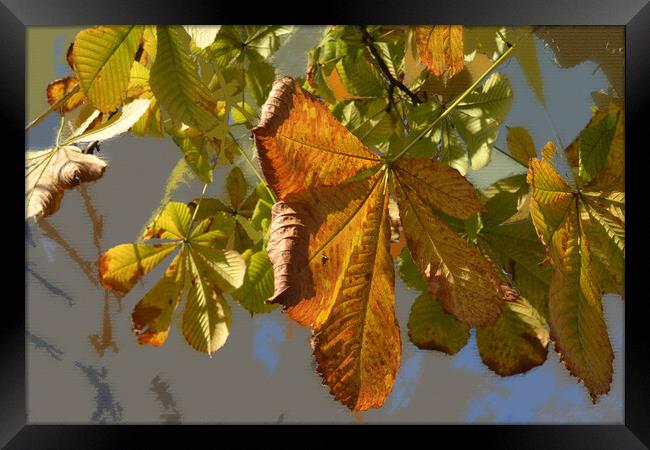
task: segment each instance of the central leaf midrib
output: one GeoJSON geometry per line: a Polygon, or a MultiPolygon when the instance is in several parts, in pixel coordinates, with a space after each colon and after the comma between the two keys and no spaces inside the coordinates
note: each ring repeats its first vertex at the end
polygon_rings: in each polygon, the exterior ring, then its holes
{"type": "Polygon", "coordinates": [[[297,143],[311,149],[319,150],[325,152],[347,157],[378,162],[381,160],[378,158],[366,157],[358,155],[347,154],[324,148],[320,146],[310,143],[305,142],[300,140],[278,132],[278,136],[297,143]]]}

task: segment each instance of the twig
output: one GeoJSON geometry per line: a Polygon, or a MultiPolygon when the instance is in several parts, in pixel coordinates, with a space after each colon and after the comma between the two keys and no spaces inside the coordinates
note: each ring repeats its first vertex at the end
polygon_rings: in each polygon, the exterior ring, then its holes
{"type": "Polygon", "coordinates": [[[509,153],[504,150],[493,144],[492,147],[496,150],[509,158],[517,163],[523,167],[528,168],[528,166],[517,159],[509,153]]]}
{"type": "Polygon", "coordinates": [[[359,26],[362,36],[363,42],[369,50],[384,76],[389,81],[389,109],[392,102],[392,94],[395,88],[399,89],[407,95],[408,95],[414,105],[422,103],[418,96],[407,88],[403,83],[394,77],[377,49],[374,45],[373,40],[364,25],[359,26]]]}
{"type": "Polygon", "coordinates": [[[71,97],[73,94],[77,93],[80,89],[80,85],[78,84],[66,94],[62,98],[52,105],[44,112],[32,121],[25,127],[25,131],[27,131],[39,123],[47,117],[51,112],[55,110],[71,97]]]}
{"type": "Polygon", "coordinates": [[[469,93],[473,91],[490,73],[510,55],[521,39],[521,38],[513,45],[509,45],[508,49],[469,87],[453,102],[448,106],[443,105],[444,112],[430,125],[424,129],[421,133],[417,135],[415,139],[405,146],[403,150],[390,160],[390,163],[393,163],[399,159],[419,141],[431,131],[457,107],[469,93]]]}

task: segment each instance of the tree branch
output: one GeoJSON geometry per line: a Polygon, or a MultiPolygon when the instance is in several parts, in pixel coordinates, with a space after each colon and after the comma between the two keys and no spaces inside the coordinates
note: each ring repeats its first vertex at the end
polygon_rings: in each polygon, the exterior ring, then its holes
{"type": "Polygon", "coordinates": [[[363,42],[369,50],[384,76],[388,81],[390,86],[389,87],[389,108],[392,103],[392,94],[395,88],[399,89],[407,95],[408,95],[414,105],[422,103],[416,94],[411,91],[399,80],[394,77],[377,49],[374,45],[373,40],[365,26],[361,25],[359,27],[361,33],[363,42]]]}

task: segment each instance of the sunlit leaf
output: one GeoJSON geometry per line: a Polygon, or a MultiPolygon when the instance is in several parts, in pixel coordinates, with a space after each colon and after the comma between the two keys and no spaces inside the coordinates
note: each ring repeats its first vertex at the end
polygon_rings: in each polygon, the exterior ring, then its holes
{"type": "Polygon", "coordinates": [[[144,26],[99,26],[83,30],[75,38],[73,49],[73,62],[83,90],[87,97],[97,109],[103,112],[111,112],[118,108],[126,98],[126,92],[128,85],[131,67],[144,30],[144,26]]]}
{"type": "Polygon", "coordinates": [[[269,304],[265,301],[272,296],[274,290],[273,277],[273,268],[271,263],[265,250],[254,252],[250,250],[243,255],[247,263],[247,269],[242,286],[233,292],[233,297],[252,314],[266,313],[276,309],[277,305],[269,304]]]}
{"type": "Polygon", "coordinates": [[[419,26],[415,28],[415,38],[420,57],[435,76],[439,76],[446,74],[448,78],[451,78],[463,69],[464,63],[463,40],[463,27],[456,25],[449,26],[438,25],[434,26],[419,26]]]}
{"type": "Polygon", "coordinates": [[[176,121],[185,123],[206,131],[215,127],[217,123],[217,106],[209,90],[201,82],[197,73],[197,67],[190,57],[187,51],[187,45],[183,41],[183,34],[187,35],[182,27],[170,26],[157,26],[157,56],[151,69],[150,84],[153,92],[162,108],[174,116],[176,121]]]}

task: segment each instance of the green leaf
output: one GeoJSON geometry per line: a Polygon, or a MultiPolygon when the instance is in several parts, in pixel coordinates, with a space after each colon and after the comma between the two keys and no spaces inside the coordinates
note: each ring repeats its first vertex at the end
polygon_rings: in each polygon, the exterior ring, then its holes
{"type": "Polygon", "coordinates": [[[240,168],[235,166],[230,172],[227,178],[226,187],[229,197],[231,206],[234,211],[237,211],[244,201],[248,190],[248,184],[240,168]]]}
{"type": "Polygon", "coordinates": [[[157,26],[157,56],[151,69],[150,80],[151,87],[162,108],[170,113],[176,121],[185,123],[205,131],[212,129],[217,125],[216,110],[216,105],[209,90],[201,82],[197,73],[197,67],[188,54],[187,49],[187,44],[183,42],[183,35],[187,39],[187,35],[182,27],[172,26],[157,26]]]}
{"type": "Polygon", "coordinates": [[[126,93],[129,81],[131,67],[144,30],[143,26],[99,26],[86,29],[80,32],[75,39],[73,47],[73,62],[75,70],[79,76],[81,86],[87,97],[97,109],[103,112],[111,112],[118,108],[126,98],[126,93]]]}
{"type": "MultiPolygon", "coordinates": [[[[245,78],[246,84],[251,90],[258,106],[262,106],[266,100],[276,77],[275,69],[272,65],[265,61],[256,60],[251,62],[248,68],[245,72],[245,78]]],[[[255,116],[254,111],[251,115],[255,116]]]]}
{"type": "Polygon", "coordinates": [[[465,228],[465,235],[467,239],[471,242],[476,243],[478,235],[483,228],[483,224],[481,214],[477,214],[469,218],[464,220],[465,228]]]}
{"type": "Polygon", "coordinates": [[[470,328],[450,314],[446,313],[438,301],[431,298],[425,293],[416,298],[412,306],[408,321],[408,334],[411,341],[420,349],[437,350],[451,355],[455,354],[466,345],[470,334],[470,328]]]}
{"type": "Polygon", "coordinates": [[[505,222],[516,214],[525,204],[526,198],[528,197],[529,187],[526,181],[526,173],[505,178],[496,182],[484,191],[483,195],[488,198],[485,204],[486,212],[482,214],[483,223],[485,227],[493,227],[505,222]]]}
{"type": "Polygon", "coordinates": [[[413,259],[408,247],[405,246],[401,251],[396,263],[398,272],[400,277],[409,288],[424,292],[428,292],[428,287],[413,259]]]}
{"type": "Polygon", "coordinates": [[[271,219],[271,211],[273,204],[263,199],[259,199],[256,205],[251,218],[251,223],[254,228],[262,232],[266,232],[265,226],[263,224],[266,220],[267,226],[271,219]]]}
{"type": "Polygon", "coordinates": [[[509,112],[513,96],[513,92],[509,82],[506,76],[500,73],[494,73],[486,80],[482,86],[475,89],[467,95],[463,101],[457,106],[456,111],[461,111],[472,117],[479,118],[484,118],[488,117],[500,123],[504,121],[509,112]]]}
{"type": "Polygon", "coordinates": [[[190,257],[190,274],[192,281],[183,315],[182,324],[183,334],[188,342],[195,350],[210,354],[216,351],[224,345],[229,335],[232,318],[230,307],[216,287],[212,285],[204,275],[206,270],[204,262],[199,259],[190,257]]]}
{"type": "Polygon", "coordinates": [[[212,284],[219,287],[221,291],[226,292],[238,288],[242,285],[246,268],[245,262],[238,252],[231,250],[225,250],[201,245],[197,242],[200,238],[200,236],[192,240],[196,245],[192,245],[192,251],[195,256],[195,260],[204,263],[205,267],[211,269],[209,278],[212,284]]]}
{"type": "Polygon", "coordinates": [[[434,133],[434,139],[440,143],[441,160],[457,170],[463,175],[466,173],[468,166],[468,159],[465,148],[461,142],[459,135],[451,122],[445,119],[439,130],[439,133],[434,133]]]}
{"type": "Polygon", "coordinates": [[[178,136],[173,136],[173,140],[181,150],[188,165],[203,183],[210,184],[213,180],[213,173],[210,159],[210,155],[215,153],[209,140],[203,136],[187,137],[183,138],[178,136]]]}
{"type": "Polygon", "coordinates": [[[380,97],[386,95],[386,85],[382,77],[374,66],[368,61],[365,52],[361,51],[342,58],[336,65],[336,69],[344,85],[351,94],[358,97],[380,97]]]}
{"type": "Polygon", "coordinates": [[[250,249],[243,255],[247,263],[247,269],[242,286],[232,293],[233,297],[245,308],[253,314],[266,313],[273,311],[277,306],[277,304],[267,304],[266,300],[272,296],[274,291],[273,272],[272,265],[265,250],[254,252],[250,249]]]}
{"type": "Polygon", "coordinates": [[[546,257],[546,253],[536,234],[531,221],[523,221],[483,228],[479,242],[480,247],[495,257],[498,262],[508,271],[513,282],[523,296],[545,317],[547,312],[548,294],[552,270],[549,265],[540,265],[546,257]],[[487,244],[491,247],[487,250],[483,247],[487,244]]]}
{"type": "Polygon", "coordinates": [[[580,134],[579,141],[580,145],[579,158],[579,176],[586,182],[591,181],[601,170],[607,162],[611,143],[613,139],[619,117],[618,114],[615,119],[611,114],[607,114],[597,123],[594,126],[585,128],[580,134]]]}
{"type": "Polygon", "coordinates": [[[542,364],[546,361],[548,350],[549,335],[546,322],[536,310],[525,300],[520,298],[515,301],[506,303],[504,310],[495,323],[489,326],[477,328],[477,343],[482,360],[490,369],[499,375],[506,376],[522,373],[542,364]]]}
{"type": "Polygon", "coordinates": [[[247,25],[241,26],[225,25],[220,28],[215,41],[207,50],[212,62],[218,67],[222,68],[235,66],[247,68],[251,60],[265,59],[272,55],[280,46],[281,37],[290,33],[294,29],[289,26],[267,26],[247,25]]]}

